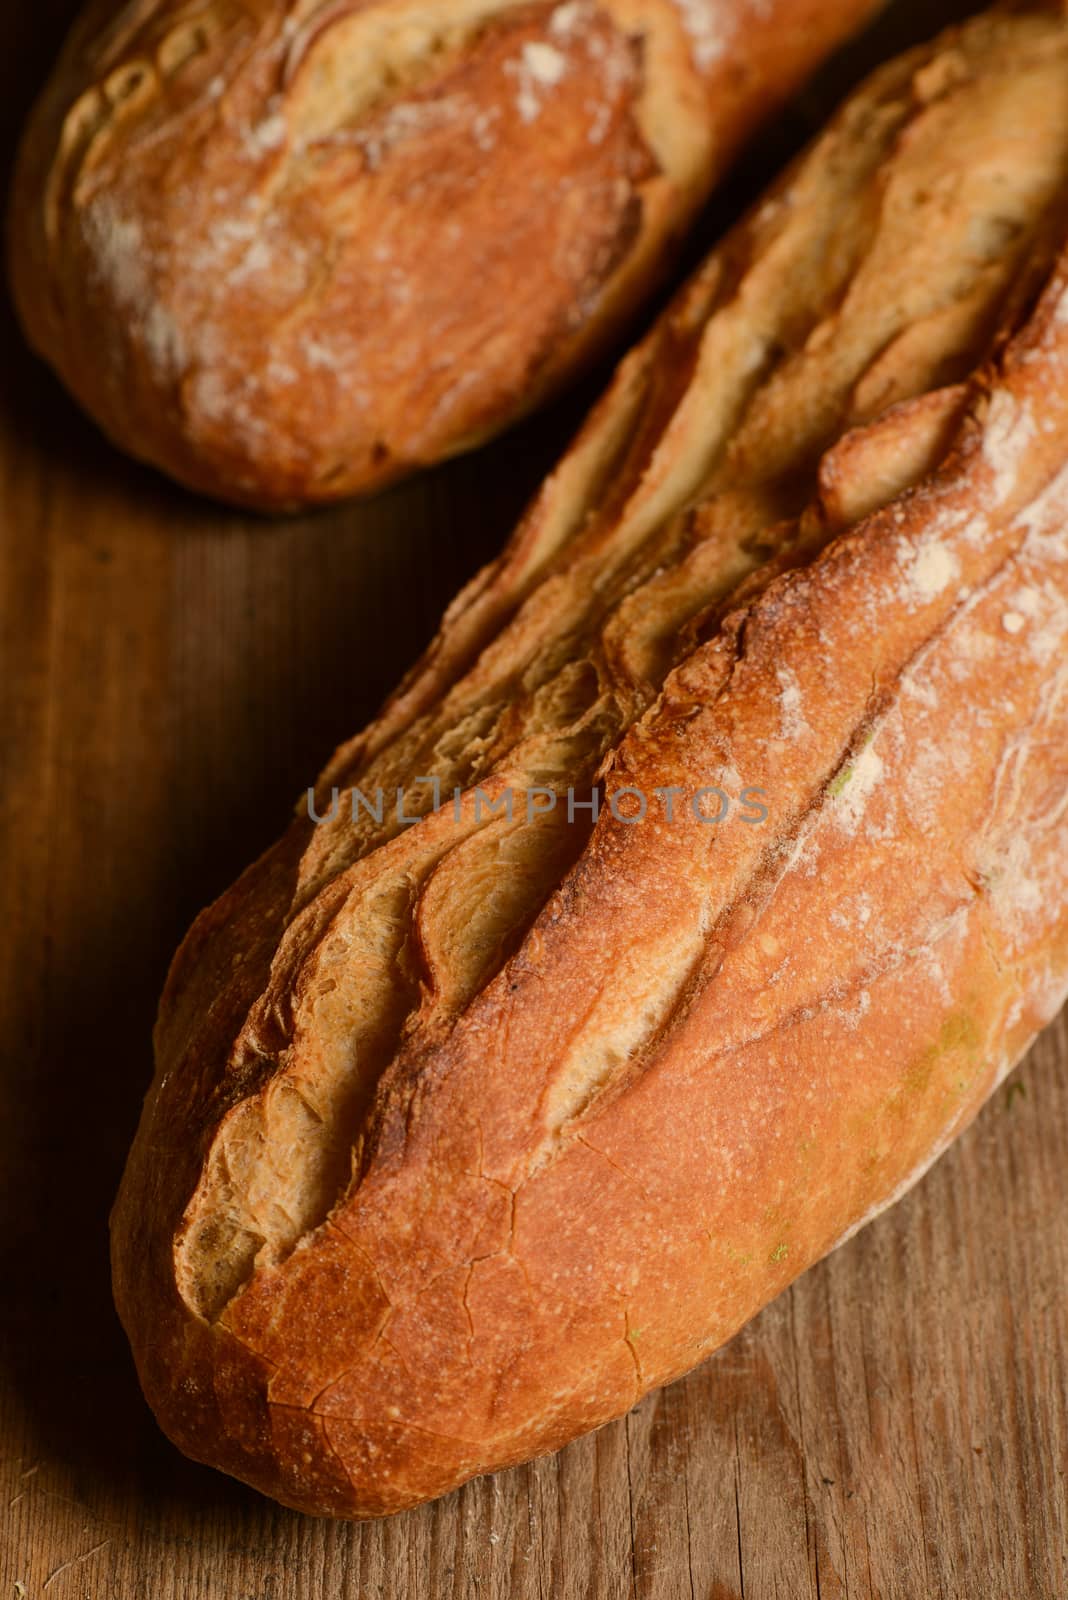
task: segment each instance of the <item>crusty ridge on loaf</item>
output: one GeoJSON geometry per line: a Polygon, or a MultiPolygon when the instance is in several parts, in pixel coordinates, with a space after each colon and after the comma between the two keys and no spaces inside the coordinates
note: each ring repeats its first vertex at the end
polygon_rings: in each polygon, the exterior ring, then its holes
{"type": "Polygon", "coordinates": [[[981,18],[881,70],[686,288],[618,375],[501,557],[453,606],[433,647],[372,727],[339,751],[318,784],[321,827],[304,817],[193,929],[174,965],[157,1028],[157,1073],[114,1217],[116,1294],[149,1399],[179,1445],[296,1506],[345,1516],[387,1513],[575,1436],[691,1366],[846,1233],[900,1192],[962,1127],[1061,1002],[1068,984],[1068,253],[1068,23],[1042,12],[981,18]],[[767,822],[705,828],[687,806],[631,824],[608,813],[491,814],[475,797],[540,786],[585,795],[594,787],[764,789],[767,822]],[[349,801],[404,787],[415,827],[349,801]]]}

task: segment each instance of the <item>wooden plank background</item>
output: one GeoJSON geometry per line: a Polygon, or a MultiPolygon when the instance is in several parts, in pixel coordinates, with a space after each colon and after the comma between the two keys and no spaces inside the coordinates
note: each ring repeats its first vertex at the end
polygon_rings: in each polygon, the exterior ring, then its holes
{"type": "MultiPolygon", "coordinates": [[[[568,434],[594,386],[494,447],[369,504],[275,526],[195,501],[112,453],[23,349],[6,303],[0,313],[0,745],[4,774],[0,804],[0,1041],[6,1094],[0,1128],[0,1362],[0,1600],[475,1600],[810,1600],[1065,1600],[1068,1595],[1068,1210],[1064,1164],[1068,1106],[1068,1031],[1061,1020],[957,1147],[906,1201],[809,1274],[699,1371],[558,1456],[470,1486],[438,1504],[380,1525],[348,1526],[303,1519],[180,1457],[159,1434],[140,1397],[108,1294],[105,1220],[149,1072],[149,1028],[168,959],[191,916],[282,828],[290,805],[331,748],[365,719],[427,639],[448,596],[502,541],[523,501],[568,434]]],[[[8,157],[19,121],[73,10],[72,0],[19,1],[0,17],[0,147],[8,157]]],[[[937,21],[917,3],[893,14],[780,123],[704,228],[708,235],[864,63],[937,21]]]]}

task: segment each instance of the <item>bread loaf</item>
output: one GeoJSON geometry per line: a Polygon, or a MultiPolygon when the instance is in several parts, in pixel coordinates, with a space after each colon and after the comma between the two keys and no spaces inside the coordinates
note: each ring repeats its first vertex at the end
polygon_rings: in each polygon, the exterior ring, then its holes
{"type": "Polygon", "coordinates": [[[405,472],[466,448],[516,419],[603,348],[665,268],[675,243],[744,135],[872,8],[872,0],[276,0],[129,0],[97,0],[74,33],[25,134],[11,223],[13,287],[28,337],[116,442],[197,489],[255,507],[276,510],[378,488],[405,472]]]}
{"type": "Polygon", "coordinates": [[[500,558],[454,604],[434,645],[374,724],[336,754],[283,840],[197,921],[175,961],[159,1015],[154,1079],[113,1218],[114,1288],[148,1400],[179,1447],[306,1511],[352,1517],[391,1513],[591,1430],[697,1363],[809,1266],[909,1187],[972,1117],[1062,1003],[1068,976],[1068,23],[1061,13],[984,16],[880,70],[696,276],[619,373],[500,558]]]}

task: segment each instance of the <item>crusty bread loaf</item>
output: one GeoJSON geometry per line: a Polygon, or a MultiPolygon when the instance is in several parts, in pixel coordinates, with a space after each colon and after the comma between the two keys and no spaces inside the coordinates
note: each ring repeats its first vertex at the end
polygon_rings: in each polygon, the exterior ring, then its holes
{"type": "Polygon", "coordinates": [[[388,1513],[570,1440],[696,1364],[807,1267],[905,1190],[965,1125],[1063,1001],[1068,967],[1068,21],[1039,13],[985,16],[882,69],[693,280],[620,372],[501,557],[455,603],[435,644],[374,725],[337,754],[285,837],[196,923],[175,962],[158,1019],[156,1075],[113,1217],[115,1290],[148,1400],[178,1445],[299,1508],[347,1517],[388,1513]],[[581,805],[595,787],[616,800],[594,823],[581,805]]]}
{"type": "Polygon", "coordinates": [[[466,448],[516,419],[602,348],[662,272],[681,233],[744,135],[872,8],[873,0],[270,0],[237,6],[230,0],[95,0],[71,39],[26,133],[15,187],[11,226],[13,287],[27,333],[81,402],[119,444],[199,490],[271,510],[376,489],[406,471],[466,448]]]}

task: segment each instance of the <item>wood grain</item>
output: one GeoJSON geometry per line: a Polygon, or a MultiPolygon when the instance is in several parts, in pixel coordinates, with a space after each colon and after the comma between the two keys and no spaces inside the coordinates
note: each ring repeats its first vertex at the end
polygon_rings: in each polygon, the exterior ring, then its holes
{"type": "MultiPolygon", "coordinates": [[[[1068,1110],[1068,1032],[1062,1020],[959,1144],[908,1199],[797,1284],[698,1372],[572,1448],[385,1524],[349,1527],[301,1519],[175,1454],[145,1411],[109,1300],[105,1220],[148,1075],[152,1014],[169,957],[191,915],[280,830],[291,804],[334,743],[360,725],[425,641],[450,593],[497,547],[592,390],[473,459],[458,462],[371,504],[275,526],[193,501],[113,454],[26,354],[5,308],[0,315],[0,723],[4,767],[0,807],[0,1040],[4,1071],[0,1438],[0,1600],[306,1600],[772,1600],[1064,1600],[1068,1593],[1068,1231],[1064,1155],[1068,1110]]],[[[0,138],[5,152],[72,8],[71,0],[42,0],[0,18],[0,138]]],[[[923,30],[917,11],[895,12],[768,140],[705,229],[706,234],[792,143],[829,94],[889,45],[923,30]]]]}

